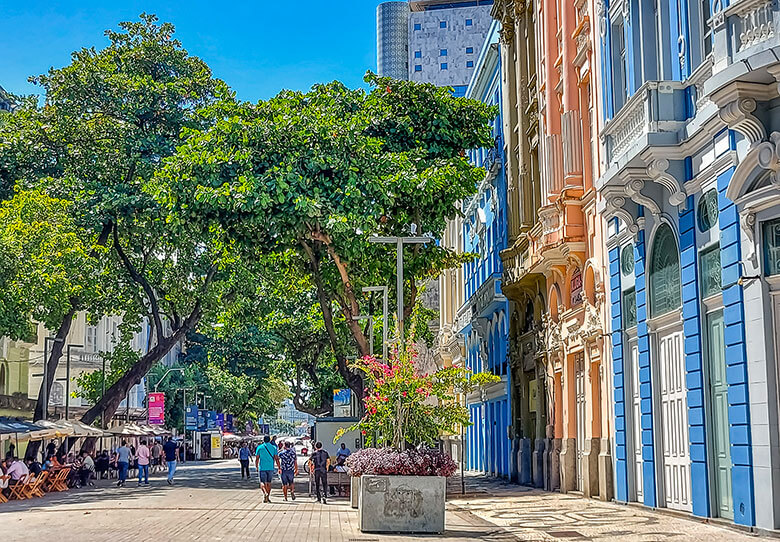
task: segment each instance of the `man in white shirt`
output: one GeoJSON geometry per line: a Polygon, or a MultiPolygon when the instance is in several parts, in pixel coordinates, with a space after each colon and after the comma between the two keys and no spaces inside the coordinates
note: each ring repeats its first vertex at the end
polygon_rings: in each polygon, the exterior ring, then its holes
{"type": "Polygon", "coordinates": [[[17,482],[24,476],[29,475],[29,470],[25,463],[17,458],[14,458],[11,463],[7,470],[6,474],[11,476],[11,482],[17,482]]]}

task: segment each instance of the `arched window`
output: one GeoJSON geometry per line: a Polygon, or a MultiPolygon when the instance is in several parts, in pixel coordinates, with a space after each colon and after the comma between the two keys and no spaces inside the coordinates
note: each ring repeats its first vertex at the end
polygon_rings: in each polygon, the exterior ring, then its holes
{"type": "Polygon", "coordinates": [[[664,224],[659,227],[654,242],[650,265],[650,302],[651,316],[661,315],[677,308],[681,305],[681,292],[680,259],[674,233],[668,225],[664,224]]]}
{"type": "Polygon", "coordinates": [[[7,380],[5,366],[4,364],[0,364],[0,395],[7,395],[6,388],[6,378],[7,380]]]}

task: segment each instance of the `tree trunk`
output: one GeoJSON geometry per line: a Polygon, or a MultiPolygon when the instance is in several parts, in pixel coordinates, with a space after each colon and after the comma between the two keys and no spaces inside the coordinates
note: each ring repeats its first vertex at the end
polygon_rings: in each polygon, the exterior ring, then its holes
{"type": "Polygon", "coordinates": [[[56,375],[57,368],[65,346],[65,341],[70,331],[76,311],[76,300],[71,300],[71,307],[64,317],[53,342],[51,351],[46,366],[46,378],[42,380],[39,390],[38,397],[34,414],[34,420],[41,420],[46,418],[46,414],[44,411],[46,400],[50,395],[52,385],[56,375]]]}
{"type": "MultiPolygon", "coordinates": [[[[46,372],[47,376],[45,380],[47,389],[44,390],[44,381],[41,383],[34,413],[34,420],[46,419],[46,414],[44,411],[44,403],[47,402],[60,360],[65,346],[65,342],[72,326],[73,319],[78,309],[79,303],[79,299],[75,297],[70,299],[70,308],[63,318],[56,335],[48,360],[46,364],[47,368],[46,372]]],[[[96,247],[103,247],[106,245],[111,229],[111,223],[104,224],[100,234],[96,242],[96,247]]],[[[40,445],[39,441],[30,442],[30,449],[33,454],[36,454],[40,445]]],[[[95,258],[98,256],[97,248],[93,248],[90,252],[90,257],[95,258]]]]}
{"type": "Polygon", "coordinates": [[[199,314],[195,320],[189,320],[170,337],[164,338],[137,362],[109,388],[97,403],[85,413],[81,420],[84,424],[91,424],[105,412],[105,417],[108,421],[113,417],[122,401],[133,386],[139,384],[153,366],[167,354],[186,334],[196,326],[200,318],[199,314]]]}
{"type": "Polygon", "coordinates": [[[345,380],[347,384],[356,395],[358,399],[358,407],[361,413],[363,409],[364,387],[364,383],[362,378],[351,371],[348,367],[346,357],[342,354],[337,334],[336,334],[331,301],[325,290],[319,267],[319,258],[312,247],[305,242],[301,242],[302,245],[310,260],[311,264],[312,275],[317,289],[318,298],[323,315],[323,319],[328,336],[337,361],[337,365],[339,372],[345,380]]]}

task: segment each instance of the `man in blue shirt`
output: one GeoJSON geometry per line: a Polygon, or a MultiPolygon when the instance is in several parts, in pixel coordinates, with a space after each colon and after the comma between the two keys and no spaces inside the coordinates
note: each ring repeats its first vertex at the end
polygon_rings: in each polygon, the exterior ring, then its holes
{"type": "Polygon", "coordinates": [[[274,474],[274,466],[280,469],[280,463],[277,447],[270,442],[270,437],[266,435],[264,438],[264,443],[258,446],[255,452],[255,460],[261,488],[264,494],[264,503],[270,503],[271,482],[274,474]]]}
{"type": "Polygon", "coordinates": [[[175,472],[177,467],[177,461],[179,457],[178,445],[173,441],[172,437],[168,437],[167,441],[163,447],[166,462],[168,469],[168,473],[167,482],[169,485],[173,485],[175,472]]]}
{"type": "Polygon", "coordinates": [[[241,475],[242,479],[249,479],[250,477],[249,461],[250,453],[247,442],[242,442],[241,448],[239,450],[238,457],[241,467],[241,475]]]}

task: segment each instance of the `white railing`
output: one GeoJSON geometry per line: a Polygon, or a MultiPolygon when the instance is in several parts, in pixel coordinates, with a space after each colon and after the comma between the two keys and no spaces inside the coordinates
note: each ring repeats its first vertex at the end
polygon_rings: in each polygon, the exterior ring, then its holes
{"type": "Polygon", "coordinates": [[[729,11],[739,18],[739,52],[763,42],[773,37],[775,34],[772,5],[773,7],[773,0],[744,0],[735,3],[729,11]]]}
{"type": "Polygon", "coordinates": [[[649,104],[647,99],[648,93],[647,84],[632,96],[613,119],[605,125],[604,134],[609,141],[608,153],[611,160],[625,152],[634,141],[647,131],[648,125],[649,104]]]}

